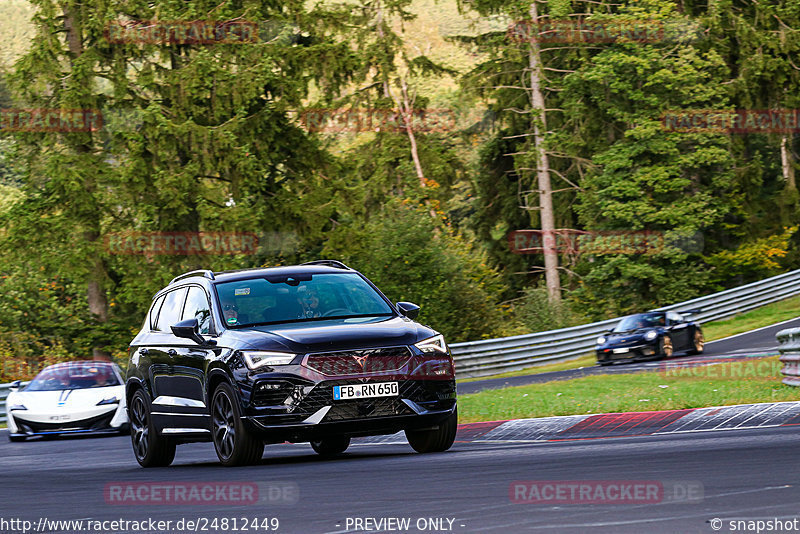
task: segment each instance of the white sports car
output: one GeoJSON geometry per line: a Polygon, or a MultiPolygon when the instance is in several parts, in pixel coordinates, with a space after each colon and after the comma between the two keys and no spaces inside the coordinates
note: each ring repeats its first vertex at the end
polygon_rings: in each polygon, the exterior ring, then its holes
{"type": "Polygon", "coordinates": [[[27,386],[21,387],[19,381],[15,382],[6,400],[7,423],[10,441],[20,441],[33,436],[93,432],[126,432],[128,428],[125,390],[119,367],[115,363],[100,361],[77,361],[61,363],[46,367],[27,386]]]}

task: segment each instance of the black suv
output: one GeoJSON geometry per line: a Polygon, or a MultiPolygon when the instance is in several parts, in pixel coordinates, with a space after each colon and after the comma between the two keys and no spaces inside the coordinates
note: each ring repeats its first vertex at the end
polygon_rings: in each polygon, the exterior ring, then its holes
{"type": "Polygon", "coordinates": [[[446,451],[454,442],[457,424],[456,392],[453,361],[442,334],[415,322],[420,307],[406,302],[391,303],[365,276],[337,261],[322,260],[295,266],[224,272],[195,271],[177,277],[155,295],[142,329],[130,344],[126,386],[133,450],[138,462],[144,467],[169,465],[174,459],[176,444],[212,440],[222,465],[254,464],[261,459],[265,443],[310,442],[316,452],[327,457],[345,451],[354,436],[393,434],[403,429],[411,446],[418,452],[446,451]]]}

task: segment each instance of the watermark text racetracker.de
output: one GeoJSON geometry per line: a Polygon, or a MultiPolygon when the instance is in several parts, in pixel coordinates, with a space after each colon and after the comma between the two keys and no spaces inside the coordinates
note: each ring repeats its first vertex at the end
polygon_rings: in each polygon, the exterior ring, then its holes
{"type": "Polygon", "coordinates": [[[0,132],[92,132],[100,130],[103,126],[103,113],[97,109],[17,108],[5,108],[0,110],[0,132]]]}
{"type": "Polygon", "coordinates": [[[379,132],[397,133],[404,132],[410,127],[414,132],[430,133],[435,132],[450,132],[455,130],[457,121],[455,112],[451,109],[421,108],[416,108],[403,113],[393,109],[373,108],[345,108],[317,108],[307,109],[296,113],[296,118],[300,126],[308,132],[327,133],[350,133],[379,132]]]}
{"type": "Polygon", "coordinates": [[[724,379],[741,379],[772,378],[779,377],[783,364],[775,358],[714,358],[694,361],[668,361],[659,363],[659,372],[665,377],[686,377],[724,379]]]}
{"type": "Polygon", "coordinates": [[[116,255],[146,255],[150,254],[169,255],[217,255],[240,254],[255,254],[258,249],[258,235],[251,233],[217,232],[133,232],[129,233],[114,233],[105,235],[104,244],[108,253],[116,255]]]}
{"type": "Polygon", "coordinates": [[[293,505],[299,502],[299,485],[293,482],[237,481],[233,482],[110,482],[106,484],[103,491],[105,503],[109,505],[129,506],[164,505],[180,506],[189,505],[226,505],[237,506],[261,504],[278,505],[293,505]]]}
{"type": "Polygon", "coordinates": [[[698,481],[623,480],[528,480],[512,482],[509,487],[509,498],[513,504],[608,504],[612,505],[670,503],[695,503],[703,501],[704,491],[702,483],[698,481]]]}
{"type": "Polygon", "coordinates": [[[754,109],[722,110],[689,109],[685,110],[667,110],[661,116],[662,129],[667,131],[685,133],[719,133],[742,134],[770,134],[775,133],[790,134],[800,132],[800,109],[780,109],[762,110],[754,109]]]}
{"type": "Polygon", "coordinates": [[[559,254],[577,255],[646,254],[655,254],[673,248],[689,253],[700,253],[703,247],[703,235],[698,232],[690,236],[671,236],[660,230],[600,230],[594,231],[571,229],[556,229],[547,231],[543,230],[526,229],[513,231],[508,234],[509,249],[516,254],[539,254],[547,250],[552,250],[559,254]]]}
{"type": "Polygon", "coordinates": [[[543,19],[538,21],[526,20],[516,21],[508,27],[507,35],[510,40],[516,42],[537,42],[543,44],[562,44],[583,43],[606,44],[627,41],[642,43],[674,42],[695,40],[703,36],[703,30],[697,25],[678,20],[601,20],[543,19]]]}
{"type": "Polygon", "coordinates": [[[105,27],[105,37],[110,44],[192,45],[238,44],[259,42],[259,23],[251,21],[234,20],[230,21],[212,20],[196,20],[192,21],[174,20],[170,21],[149,20],[113,21],[105,27]]]}

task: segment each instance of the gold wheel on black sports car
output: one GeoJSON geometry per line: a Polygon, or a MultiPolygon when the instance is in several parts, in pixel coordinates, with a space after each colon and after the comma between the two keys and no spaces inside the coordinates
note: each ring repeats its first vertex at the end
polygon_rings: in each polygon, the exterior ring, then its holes
{"type": "Polygon", "coordinates": [[[661,357],[666,358],[670,358],[673,354],[673,346],[671,338],[666,335],[661,339],[660,346],[660,350],[659,352],[661,357]]]}

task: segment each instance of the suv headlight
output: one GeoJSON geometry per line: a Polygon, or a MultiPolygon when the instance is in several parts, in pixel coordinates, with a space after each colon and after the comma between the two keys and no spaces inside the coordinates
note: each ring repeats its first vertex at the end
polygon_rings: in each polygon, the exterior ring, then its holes
{"type": "Polygon", "coordinates": [[[248,368],[252,370],[267,366],[271,367],[283,365],[289,365],[297,355],[292,353],[265,351],[240,351],[248,368]]]}
{"type": "Polygon", "coordinates": [[[646,340],[650,341],[654,340],[657,336],[657,332],[655,330],[651,330],[646,333],[645,333],[644,337],[646,340]]]}
{"type": "Polygon", "coordinates": [[[605,343],[606,341],[606,337],[602,336],[599,336],[596,340],[596,344],[599,345],[601,345],[605,343]]]}
{"type": "Polygon", "coordinates": [[[443,335],[440,334],[416,343],[415,346],[424,353],[432,353],[437,352],[446,354],[448,350],[443,335]]]}

